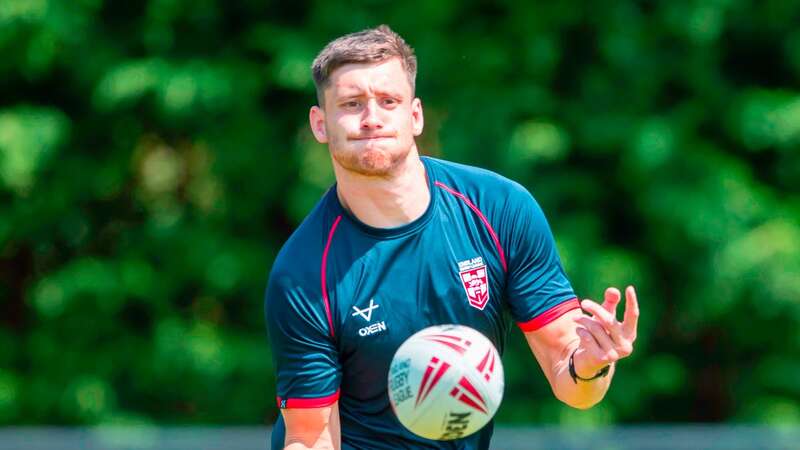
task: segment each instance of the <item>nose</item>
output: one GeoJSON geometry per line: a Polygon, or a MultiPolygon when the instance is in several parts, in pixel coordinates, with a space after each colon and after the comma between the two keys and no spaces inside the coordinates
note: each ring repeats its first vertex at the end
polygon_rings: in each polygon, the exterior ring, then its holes
{"type": "Polygon", "coordinates": [[[361,128],[369,130],[374,129],[378,129],[382,128],[383,124],[377,103],[377,101],[371,98],[366,104],[363,113],[361,123],[361,128]]]}

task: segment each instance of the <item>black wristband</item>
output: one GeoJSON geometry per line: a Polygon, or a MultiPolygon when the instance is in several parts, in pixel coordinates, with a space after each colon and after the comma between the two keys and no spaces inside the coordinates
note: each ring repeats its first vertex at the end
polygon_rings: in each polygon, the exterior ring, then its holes
{"type": "Polygon", "coordinates": [[[577,375],[574,364],[574,355],[577,349],[571,353],[569,360],[569,372],[572,379],[575,384],[577,384],[578,380],[583,381],[591,381],[603,377],[607,376],[610,370],[610,365],[608,365],[599,370],[595,375],[590,378],[584,378],[577,375]]]}

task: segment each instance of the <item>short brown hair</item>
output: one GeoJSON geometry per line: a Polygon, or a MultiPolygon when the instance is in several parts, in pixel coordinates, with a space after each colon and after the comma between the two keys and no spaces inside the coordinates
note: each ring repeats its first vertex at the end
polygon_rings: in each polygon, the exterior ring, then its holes
{"type": "Polygon", "coordinates": [[[343,65],[357,63],[375,63],[398,57],[406,71],[412,89],[414,93],[417,68],[416,57],[412,48],[406,43],[404,39],[386,25],[381,25],[375,28],[368,29],[342,36],[327,44],[314,60],[312,66],[312,72],[317,94],[319,105],[323,106],[324,94],[323,90],[329,86],[331,73],[343,65]]]}

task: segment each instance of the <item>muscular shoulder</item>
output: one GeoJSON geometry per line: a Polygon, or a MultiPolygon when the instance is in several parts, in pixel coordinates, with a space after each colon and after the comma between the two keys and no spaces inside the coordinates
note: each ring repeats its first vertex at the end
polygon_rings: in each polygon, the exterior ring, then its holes
{"type": "Polygon", "coordinates": [[[270,271],[264,302],[268,333],[272,342],[282,342],[290,337],[298,339],[308,335],[325,336],[329,334],[329,313],[321,299],[322,261],[327,239],[337,219],[335,211],[331,205],[328,192],[320,201],[284,244],[277,256],[270,271]]]}
{"type": "Polygon", "coordinates": [[[289,237],[280,250],[273,264],[271,273],[290,274],[300,277],[309,276],[319,276],[319,264],[313,264],[312,261],[320,261],[330,232],[337,218],[329,203],[329,193],[326,194],[289,237]]]}
{"type": "Polygon", "coordinates": [[[330,204],[328,192],[291,235],[282,247],[275,259],[270,270],[267,293],[266,303],[274,302],[287,297],[297,300],[318,298],[321,275],[321,264],[328,236],[336,222],[336,216],[330,204]]]}
{"type": "Polygon", "coordinates": [[[477,167],[431,158],[427,158],[432,168],[434,179],[436,186],[452,195],[462,195],[474,203],[485,213],[489,214],[498,213],[509,208],[514,208],[516,204],[530,202],[532,197],[526,188],[517,182],[492,171],[477,167]]]}

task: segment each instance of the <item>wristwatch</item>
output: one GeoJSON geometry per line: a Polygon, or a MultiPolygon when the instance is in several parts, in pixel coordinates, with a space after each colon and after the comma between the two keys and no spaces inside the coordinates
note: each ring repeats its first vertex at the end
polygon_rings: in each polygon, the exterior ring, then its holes
{"type": "Polygon", "coordinates": [[[569,360],[569,373],[572,378],[574,383],[577,384],[578,380],[583,381],[590,381],[607,376],[610,370],[611,365],[608,365],[599,370],[595,375],[589,378],[584,378],[577,375],[574,364],[574,355],[577,349],[571,353],[569,360]]]}

